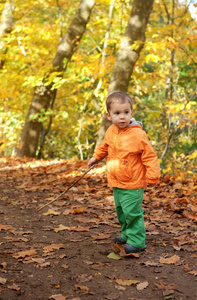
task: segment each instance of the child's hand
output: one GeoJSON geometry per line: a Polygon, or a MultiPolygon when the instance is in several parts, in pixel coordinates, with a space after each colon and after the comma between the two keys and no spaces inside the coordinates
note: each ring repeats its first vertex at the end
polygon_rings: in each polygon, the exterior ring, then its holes
{"type": "Polygon", "coordinates": [[[98,160],[94,157],[92,157],[88,162],[88,167],[90,167],[96,163],[97,161],[98,160]]]}

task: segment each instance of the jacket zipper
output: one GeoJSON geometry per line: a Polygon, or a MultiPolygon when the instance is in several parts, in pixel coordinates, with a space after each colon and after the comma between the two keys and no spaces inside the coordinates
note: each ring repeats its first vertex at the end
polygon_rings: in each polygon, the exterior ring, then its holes
{"type": "Polygon", "coordinates": [[[118,130],[116,135],[115,144],[115,154],[116,156],[117,149],[116,144],[117,146],[117,137],[120,131],[121,130],[118,130]]]}

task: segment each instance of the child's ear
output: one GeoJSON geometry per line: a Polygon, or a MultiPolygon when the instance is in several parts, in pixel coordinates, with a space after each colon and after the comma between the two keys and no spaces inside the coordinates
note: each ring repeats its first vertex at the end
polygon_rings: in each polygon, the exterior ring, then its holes
{"type": "Polygon", "coordinates": [[[110,114],[107,112],[106,115],[108,120],[111,121],[112,121],[110,114]]]}

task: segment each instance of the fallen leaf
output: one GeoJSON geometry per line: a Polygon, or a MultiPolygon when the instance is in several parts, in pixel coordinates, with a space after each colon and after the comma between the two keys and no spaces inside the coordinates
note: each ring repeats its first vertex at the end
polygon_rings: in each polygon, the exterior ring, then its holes
{"type": "Polygon", "coordinates": [[[118,260],[123,259],[121,256],[113,252],[111,253],[107,256],[107,257],[111,259],[118,260]]]}
{"type": "Polygon", "coordinates": [[[90,261],[84,260],[86,261],[82,261],[86,264],[89,265],[93,265],[94,263],[90,261]]]}
{"type": "Polygon", "coordinates": [[[56,294],[58,295],[53,295],[49,297],[49,299],[60,300],[64,300],[68,297],[66,296],[61,295],[63,294],[56,294]]]}
{"type": "Polygon", "coordinates": [[[98,240],[105,239],[109,239],[110,238],[110,234],[102,234],[102,233],[96,236],[93,236],[93,239],[98,240]]]}
{"type": "Polygon", "coordinates": [[[105,264],[104,264],[100,262],[96,263],[95,262],[92,266],[93,269],[96,270],[101,270],[105,268],[105,264]]]}
{"type": "Polygon", "coordinates": [[[7,263],[6,262],[2,262],[1,264],[0,262],[0,267],[1,271],[4,271],[7,267],[7,263]]]}
{"type": "Polygon", "coordinates": [[[146,266],[152,266],[156,267],[159,266],[158,263],[151,261],[147,261],[142,263],[143,264],[146,266]]]}
{"type": "Polygon", "coordinates": [[[134,280],[120,279],[116,279],[116,283],[121,284],[119,285],[127,286],[134,285],[138,283],[140,283],[140,281],[138,280],[134,280]]]}
{"type": "Polygon", "coordinates": [[[189,271],[188,273],[193,275],[196,276],[197,276],[197,270],[191,270],[193,271],[189,271]]]}
{"type": "Polygon", "coordinates": [[[127,254],[125,251],[124,247],[121,245],[116,243],[115,245],[114,243],[115,248],[116,248],[120,251],[119,255],[122,257],[132,257],[139,258],[140,254],[138,253],[131,253],[127,254]]]}
{"type": "Polygon", "coordinates": [[[163,264],[174,264],[180,261],[180,257],[176,255],[173,256],[169,258],[165,258],[161,257],[160,258],[159,262],[163,264]]]}
{"type": "Polygon", "coordinates": [[[50,262],[46,262],[40,265],[42,267],[46,267],[51,265],[51,263],[50,262]]]}
{"type": "Polygon", "coordinates": [[[163,291],[163,296],[169,296],[173,294],[174,294],[174,290],[169,290],[167,289],[163,291]]]}
{"type": "Polygon", "coordinates": [[[80,214],[84,212],[85,210],[85,208],[83,207],[79,207],[77,208],[71,208],[70,211],[71,214],[80,214]]]}
{"type": "Polygon", "coordinates": [[[64,209],[63,215],[69,215],[70,213],[70,209],[66,209],[65,211],[64,209]]]}
{"type": "Polygon", "coordinates": [[[44,258],[31,258],[32,261],[37,263],[42,264],[46,261],[45,260],[44,258]]]}
{"type": "Polygon", "coordinates": [[[62,264],[62,266],[65,270],[66,269],[70,267],[66,264],[62,264]]]}
{"type": "Polygon", "coordinates": [[[19,291],[20,290],[20,286],[19,286],[16,284],[12,284],[12,286],[8,286],[8,288],[14,290],[19,291]]]}
{"type": "Polygon", "coordinates": [[[7,281],[8,280],[2,277],[0,277],[0,284],[5,284],[7,281]]]}
{"type": "MultiPolygon", "coordinates": [[[[10,232],[14,234],[15,235],[24,235],[31,234],[34,232],[30,231],[19,231],[11,230],[10,232]]],[[[21,240],[23,240],[22,237],[21,240]]]]}
{"type": "Polygon", "coordinates": [[[55,211],[51,209],[47,209],[49,210],[45,213],[42,214],[46,216],[49,215],[60,215],[60,212],[55,211]]]}
{"type": "Polygon", "coordinates": [[[115,292],[113,292],[107,295],[103,295],[104,298],[110,300],[112,300],[119,299],[119,295],[115,292]]]}
{"type": "Polygon", "coordinates": [[[147,288],[149,284],[148,281],[143,281],[145,282],[140,282],[142,283],[137,284],[137,289],[138,291],[142,291],[143,289],[147,288]]]}
{"type": "Polygon", "coordinates": [[[78,227],[70,227],[70,231],[83,232],[88,232],[90,228],[88,227],[83,227],[79,225],[78,227]]]}
{"type": "Polygon", "coordinates": [[[24,251],[16,252],[18,253],[13,254],[13,257],[18,259],[19,258],[23,258],[27,256],[33,256],[37,255],[37,254],[36,250],[32,248],[32,249],[24,251]]]}
{"type": "Polygon", "coordinates": [[[58,228],[54,228],[54,230],[56,233],[63,230],[70,230],[70,227],[65,226],[61,224],[60,224],[58,228]]]}
{"type": "Polygon", "coordinates": [[[171,284],[167,285],[162,283],[155,283],[155,284],[159,289],[166,290],[172,290],[176,289],[177,291],[178,288],[176,284],[171,284]]]}
{"type": "Polygon", "coordinates": [[[92,280],[93,276],[92,275],[84,274],[80,274],[77,278],[77,282],[88,282],[92,280]]]}
{"type": "Polygon", "coordinates": [[[89,288],[86,286],[75,285],[75,289],[81,291],[82,294],[86,294],[89,293],[89,288]]]}
{"type": "Polygon", "coordinates": [[[119,286],[115,285],[115,288],[121,291],[125,291],[127,289],[123,286],[119,286]]]}
{"type": "Polygon", "coordinates": [[[43,249],[44,253],[46,253],[56,250],[58,250],[66,247],[65,246],[64,244],[52,244],[50,245],[44,246],[43,249]]]}
{"type": "Polygon", "coordinates": [[[6,225],[0,224],[0,231],[3,230],[7,230],[12,229],[12,226],[10,225],[6,225]]]}

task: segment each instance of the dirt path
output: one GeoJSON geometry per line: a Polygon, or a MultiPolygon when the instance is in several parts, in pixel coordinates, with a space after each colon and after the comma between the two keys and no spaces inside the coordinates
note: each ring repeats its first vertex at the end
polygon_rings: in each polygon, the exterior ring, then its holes
{"type": "MultiPolygon", "coordinates": [[[[197,299],[197,229],[194,219],[185,217],[184,210],[178,206],[171,208],[164,193],[173,189],[172,184],[162,182],[157,190],[146,191],[144,202],[145,221],[147,233],[147,250],[138,257],[122,257],[113,244],[113,237],[120,233],[120,229],[116,216],[111,188],[107,186],[105,173],[99,167],[98,172],[92,171],[87,175],[60,200],[38,212],[38,208],[60,194],[77,178],[87,169],[85,163],[72,161],[38,161],[0,157],[0,271],[0,299],[5,300],[23,299],[28,300],[49,299],[68,300],[91,299],[116,299],[157,300],[164,299],[193,300],[197,299]]],[[[174,189],[176,193],[172,197],[180,197],[180,189],[174,189]]]]}

